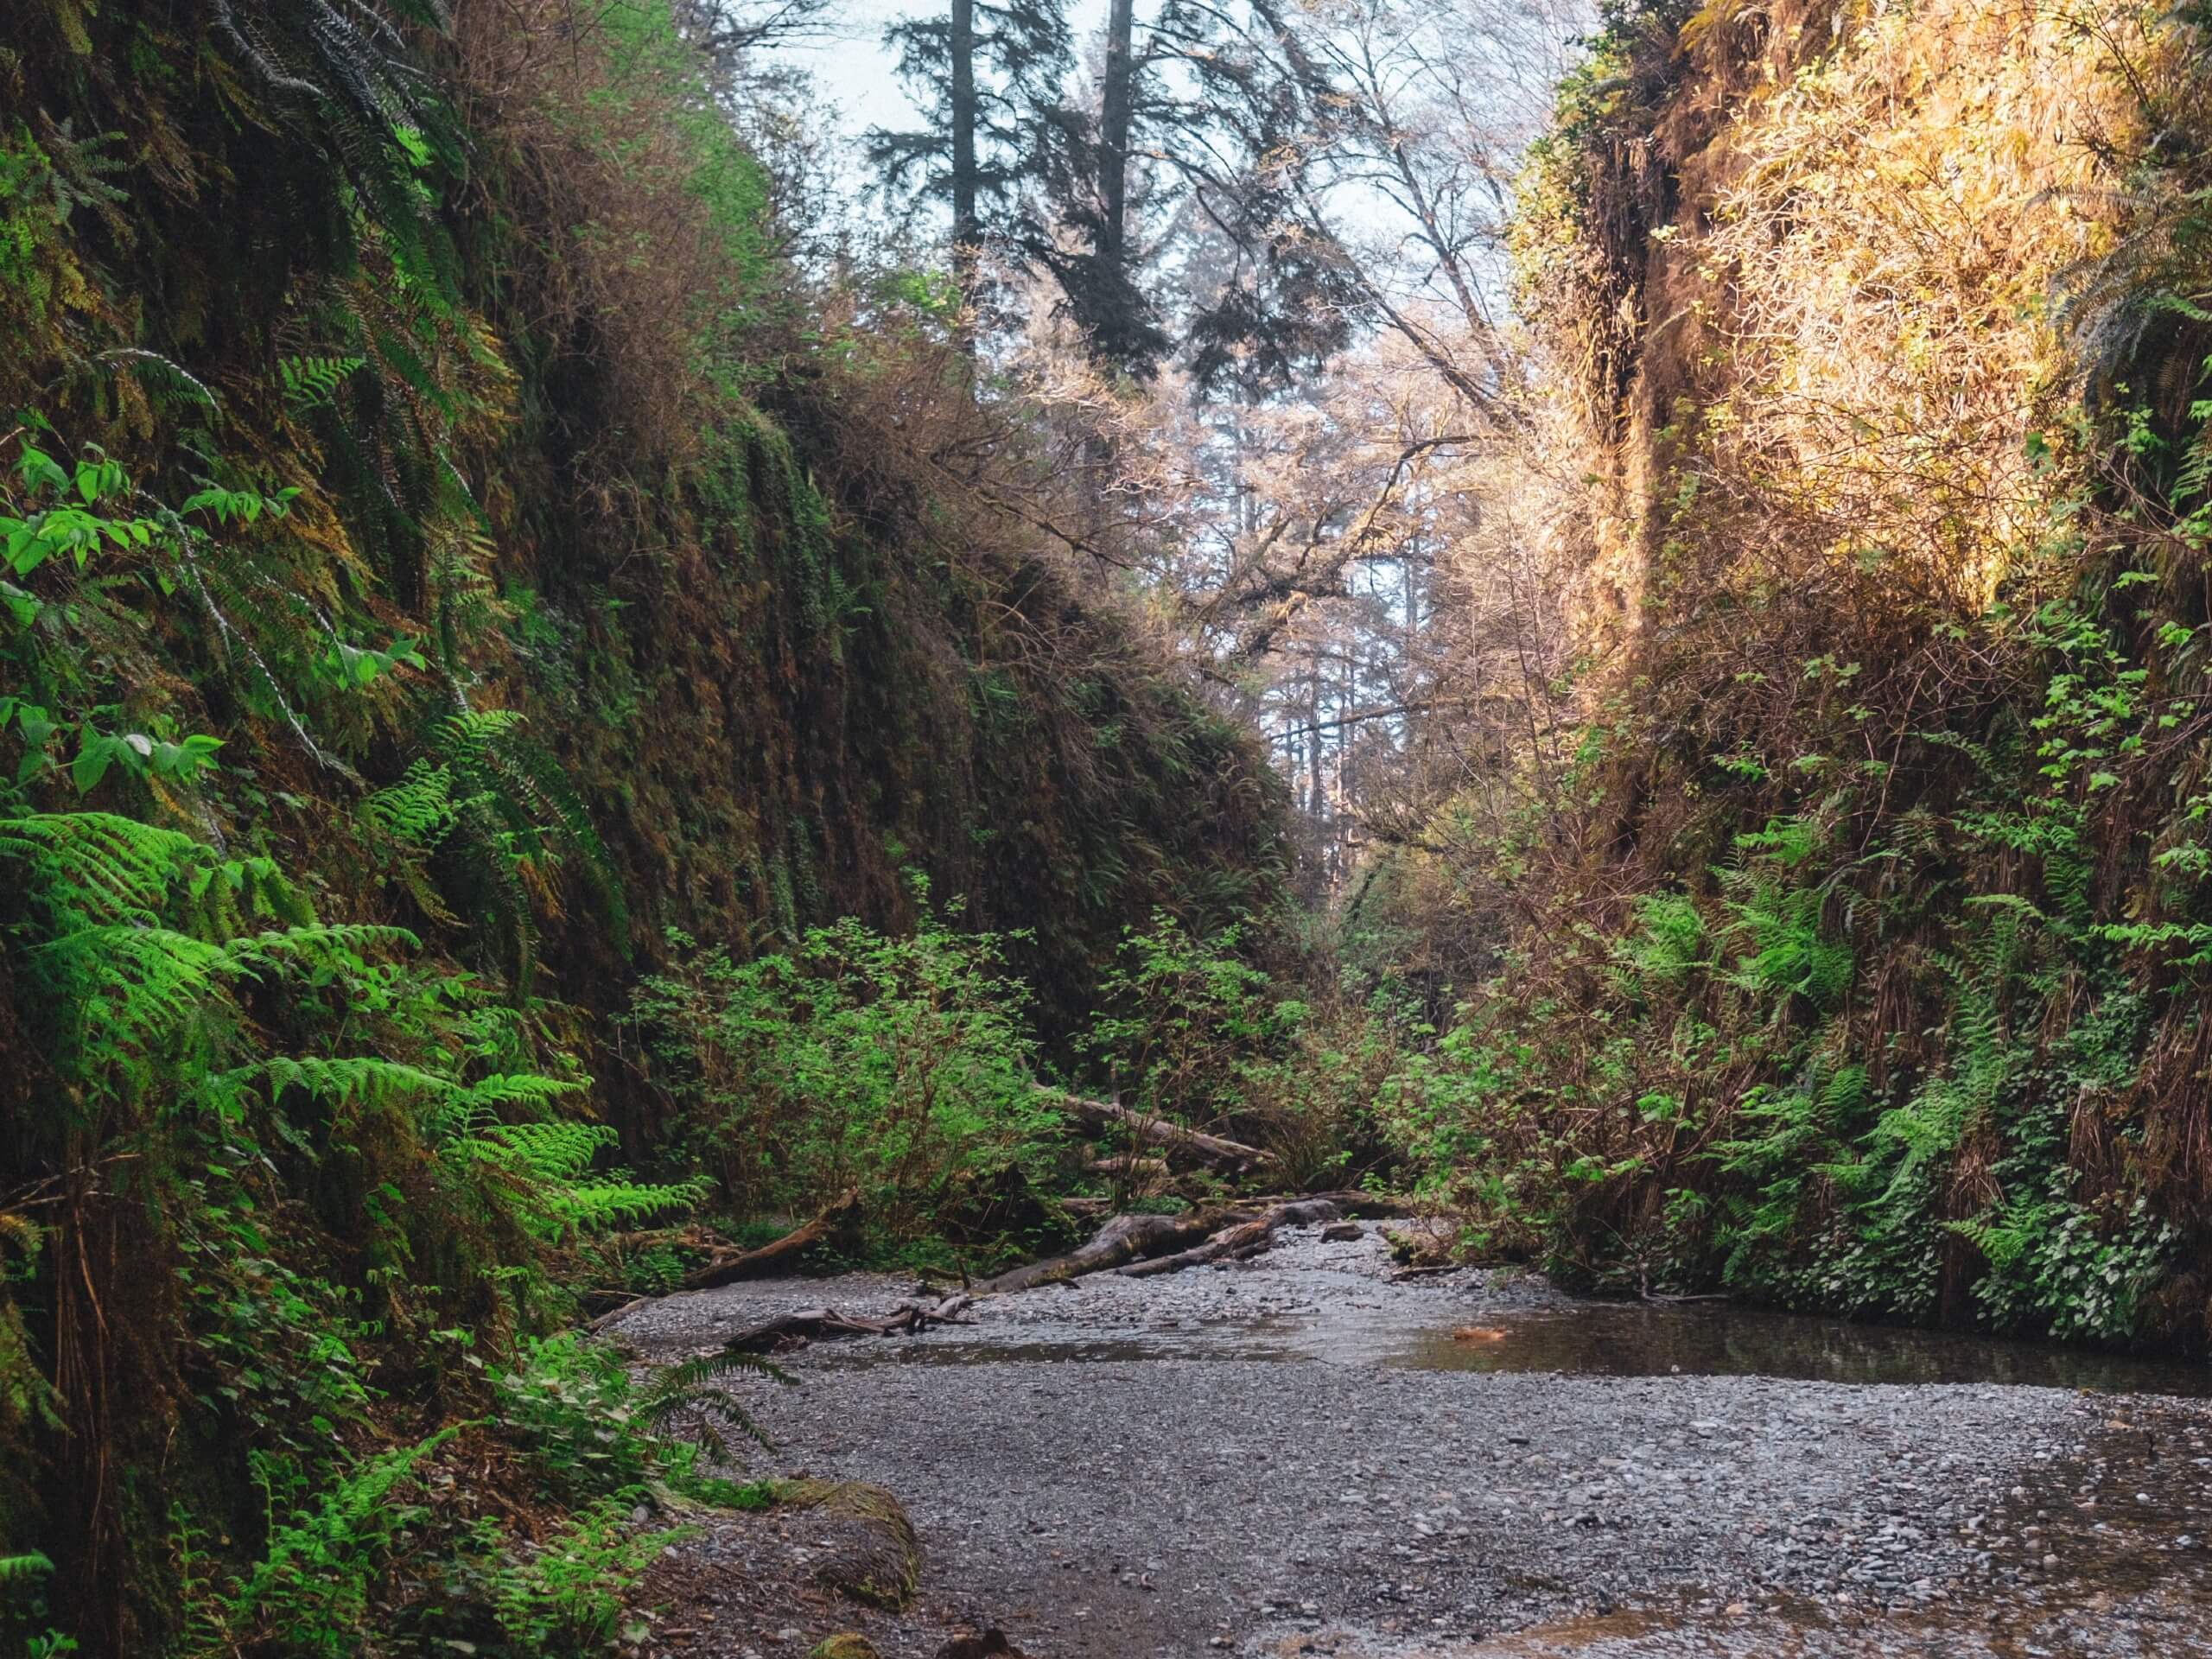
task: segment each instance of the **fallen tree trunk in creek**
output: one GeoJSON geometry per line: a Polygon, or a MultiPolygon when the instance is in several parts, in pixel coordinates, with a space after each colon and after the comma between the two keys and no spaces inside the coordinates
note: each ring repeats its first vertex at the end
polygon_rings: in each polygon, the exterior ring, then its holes
{"type": "Polygon", "coordinates": [[[1179,1215],[1125,1215],[1111,1217],[1091,1240],[1071,1253],[1012,1269],[976,1287],[978,1294],[991,1294],[1065,1282],[1093,1274],[1118,1269],[1124,1276],[1147,1276],[1261,1249],[1276,1227],[1334,1220],[1343,1211],[1332,1198],[1316,1198],[1271,1200],[1265,1208],[1241,1205],[1190,1211],[1179,1215]]]}
{"type": "Polygon", "coordinates": [[[1170,1251],[1206,1236],[1228,1220],[1228,1211],[1194,1211],[1178,1215],[1122,1215],[1111,1217],[1091,1240],[1071,1253],[1008,1270],[976,1287],[979,1294],[996,1294],[1063,1282],[1170,1251]]]}
{"type": "Polygon", "coordinates": [[[685,1290],[696,1290],[718,1287],[783,1262],[825,1236],[859,1206],[858,1191],[849,1189],[810,1221],[766,1245],[752,1250],[721,1254],[685,1276],[681,1286],[685,1290]]]}
{"type": "Polygon", "coordinates": [[[1117,1270],[1122,1276],[1135,1278],[1155,1276],[1224,1259],[1242,1259],[1266,1249],[1276,1228],[1286,1225],[1301,1225],[1336,1220],[1340,1213],[1338,1206],[1326,1199],[1305,1199],[1278,1204],[1255,1219],[1241,1220],[1221,1229],[1202,1244],[1177,1253],[1124,1265],[1117,1270]]]}
{"type": "Polygon", "coordinates": [[[798,1310],[771,1317],[732,1335],[722,1344],[726,1351],[770,1352],[785,1342],[838,1334],[882,1335],[919,1332],[932,1325],[970,1323],[957,1317],[974,1299],[963,1292],[931,1306],[912,1300],[900,1303],[888,1317],[873,1318],[844,1314],[827,1306],[798,1310]]]}
{"type": "Polygon", "coordinates": [[[1345,1217],[1361,1219],[1415,1219],[1427,1213],[1419,1206],[1404,1199],[1361,1191],[1345,1190],[1300,1194],[1285,1194],[1242,1200],[1247,1207],[1262,1208],[1293,1203],[1325,1202],[1332,1205],[1345,1217]]]}
{"type": "Polygon", "coordinates": [[[1039,1093],[1048,1097],[1059,1109],[1094,1129],[1118,1129],[1129,1134],[1145,1148],[1157,1151],[1172,1162],[1178,1159],[1236,1173],[1272,1162],[1272,1155],[1260,1147],[1186,1128],[1160,1117],[1131,1110],[1115,1103],[1092,1099],[1038,1085],[1039,1093]]]}
{"type": "Polygon", "coordinates": [[[864,1318],[820,1306],[778,1314],[734,1333],[723,1344],[731,1351],[769,1352],[785,1343],[839,1334],[882,1335],[920,1332],[934,1324],[969,1324],[957,1316],[978,1296],[1026,1290],[1112,1270],[1131,1278],[1155,1276],[1217,1261],[1243,1259],[1266,1250],[1277,1228],[1334,1222],[1347,1211],[1399,1215],[1407,1206],[1369,1193],[1345,1192],[1266,1200],[1265,1207],[1224,1206],[1173,1215],[1121,1215],[1111,1217],[1087,1243],[1065,1255],[1016,1268],[937,1303],[903,1301],[886,1318],[864,1318]]]}

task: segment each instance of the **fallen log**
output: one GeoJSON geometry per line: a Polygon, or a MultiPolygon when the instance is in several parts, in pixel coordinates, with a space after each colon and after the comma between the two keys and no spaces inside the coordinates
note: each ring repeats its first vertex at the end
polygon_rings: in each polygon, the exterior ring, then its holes
{"type": "Polygon", "coordinates": [[[978,1294],[992,1294],[1067,1281],[1172,1250],[1204,1238],[1230,1221],[1255,1218],[1246,1211],[1192,1211],[1178,1215],[1122,1215],[1111,1217],[1092,1239],[1072,1252],[1009,1270],[975,1287],[978,1294]]]}
{"type": "Polygon", "coordinates": [[[1125,1265],[1117,1270],[1122,1277],[1141,1278],[1166,1274],[1220,1260],[1245,1257],[1267,1249],[1274,1230],[1285,1225],[1303,1225],[1337,1219],[1338,1208],[1326,1200],[1300,1200],[1278,1204],[1257,1219],[1243,1221],[1220,1230],[1202,1244],[1177,1253],[1125,1265]]]}
{"type": "Polygon", "coordinates": [[[1271,1163],[1273,1155],[1260,1147],[1186,1128],[1159,1116],[1135,1111],[1116,1103],[1069,1094],[1041,1085],[1036,1087],[1062,1110],[1094,1129],[1118,1129],[1129,1134],[1144,1147],[1159,1149],[1172,1161],[1179,1157],[1233,1173],[1271,1163]]]}
{"type": "Polygon", "coordinates": [[[694,1290],[719,1287],[783,1262],[823,1239],[859,1206],[858,1191],[850,1188],[810,1221],[766,1245],[749,1251],[721,1254],[684,1277],[682,1288],[694,1290]]]}
{"type": "Polygon", "coordinates": [[[1382,1220],[1414,1220],[1433,1214],[1433,1210],[1396,1197],[1354,1190],[1338,1190],[1301,1194],[1281,1194],[1242,1200],[1249,1205],[1268,1206],[1291,1202],[1313,1200],[1332,1203],[1344,1217],[1363,1219],[1382,1220]]]}
{"type": "Polygon", "coordinates": [[[1333,1197],[1276,1198],[1257,1211],[1249,1205],[1188,1211],[1174,1216],[1126,1215],[1112,1217],[1090,1242],[1071,1253],[1010,1270],[975,1287],[981,1295],[1067,1282],[1096,1273],[1117,1269],[1123,1276],[1143,1277],[1265,1249],[1274,1230],[1281,1226],[1312,1224],[1336,1219],[1343,1211],[1333,1197]]]}
{"type": "Polygon", "coordinates": [[[1254,1245],[1264,1247],[1271,1229],[1264,1218],[1224,1228],[1198,1246],[1169,1255],[1133,1262],[1116,1269],[1121,1277],[1141,1278],[1160,1275],[1207,1263],[1240,1252],[1254,1245]]]}
{"type": "Polygon", "coordinates": [[[888,1316],[875,1318],[845,1314],[826,1306],[789,1312],[766,1319],[731,1335],[721,1345],[726,1352],[771,1352],[786,1342],[846,1334],[882,1336],[898,1333],[918,1333],[931,1325],[971,1323],[957,1317],[974,1299],[964,1293],[953,1295],[932,1306],[916,1301],[901,1301],[888,1316]]]}

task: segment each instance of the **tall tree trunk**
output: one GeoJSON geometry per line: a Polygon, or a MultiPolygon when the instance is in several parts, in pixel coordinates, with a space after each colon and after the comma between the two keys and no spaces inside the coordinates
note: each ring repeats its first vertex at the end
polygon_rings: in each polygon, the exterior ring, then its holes
{"type": "Polygon", "coordinates": [[[1128,169],[1134,99],[1133,28],[1134,0],[1110,0],[1102,101],[1099,191],[1102,212],[1097,251],[1120,271],[1126,263],[1128,169]]]}
{"type": "MultiPolygon", "coordinates": [[[[963,306],[974,303],[982,231],[978,213],[978,175],[976,146],[977,101],[976,81],[974,0],[951,0],[950,52],[951,139],[951,175],[953,262],[956,282],[963,306]]],[[[973,353],[973,332],[964,322],[960,332],[964,346],[973,353]]]]}
{"type": "MultiPolygon", "coordinates": [[[[1116,307],[1127,273],[1127,180],[1133,100],[1133,0],[1111,0],[1103,80],[1099,167],[1100,221],[1095,245],[1100,258],[1113,269],[1116,307]]],[[[1095,541],[1103,535],[1109,497],[1116,481],[1118,450],[1114,432],[1109,426],[1094,432],[1085,445],[1086,459],[1096,482],[1087,493],[1090,505],[1090,534],[1095,541]]]]}

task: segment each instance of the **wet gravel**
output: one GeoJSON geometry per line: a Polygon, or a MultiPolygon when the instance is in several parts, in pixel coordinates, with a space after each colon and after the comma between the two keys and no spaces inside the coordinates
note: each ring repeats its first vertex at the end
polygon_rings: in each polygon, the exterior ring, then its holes
{"type": "MultiPolygon", "coordinates": [[[[982,1302],[969,1327],[817,1344],[785,1358],[803,1388],[747,1388],[747,1402],[777,1444],[766,1466],[880,1482],[904,1500],[924,1539],[931,1616],[1000,1624],[1033,1655],[1123,1659],[1233,1651],[1360,1655],[2051,1655],[2100,1659],[2212,1653],[2212,1403],[2166,1396],[1983,1383],[1882,1383],[1675,1371],[1664,1343],[1640,1364],[1636,1329],[1594,1344],[1604,1375],[1512,1369],[1522,1348],[1584,1315],[1540,1281],[1473,1271],[1395,1283],[1380,1238],[1330,1243],[1301,1230],[1254,1263],[1136,1281],[1109,1275],[982,1302]],[[1455,1347],[1483,1368],[1440,1368],[1455,1347]]],[[[710,1349],[741,1325],[798,1306],[880,1313],[915,1290],[909,1280],[861,1276],[739,1286],[640,1306],[609,1332],[656,1360],[710,1349]]],[[[1798,1326],[1789,1370],[1818,1372],[1798,1326]]]]}

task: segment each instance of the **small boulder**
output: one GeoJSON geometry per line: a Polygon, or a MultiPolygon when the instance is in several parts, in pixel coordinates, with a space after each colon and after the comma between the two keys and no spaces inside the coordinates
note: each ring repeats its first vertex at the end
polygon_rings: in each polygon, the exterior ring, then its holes
{"type": "Polygon", "coordinates": [[[1363,1237],[1366,1230],[1360,1224],[1351,1221],[1339,1221],[1323,1228],[1320,1236],[1324,1242],[1338,1243],[1355,1242],[1363,1237]]]}
{"type": "Polygon", "coordinates": [[[824,1546],[814,1572],[823,1585],[868,1604],[896,1611],[905,1608],[918,1587],[922,1560],[918,1535],[897,1500],[882,1488],[857,1482],[799,1479],[779,1483],[775,1494],[779,1506],[808,1512],[810,1537],[824,1546]]]}
{"type": "Polygon", "coordinates": [[[1434,1221],[1422,1221],[1386,1228],[1383,1232],[1390,1245],[1394,1259],[1402,1266],[1433,1266],[1449,1264],[1455,1236],[1446,1224],[1434,1221]]]}
{"type": "Polygon", "coordinates": [[[958,1631],[938,1650],[933,1659],[1027,1659],[1020,1650],[1012,1647],[1003,1632],[994,1627],[979,1633],[970,1630],[958,1631]]]}
{"type": "Polygon", "coordinates": [[[878,1650],[867,1637],[856,1632],[841,1632],[829,1636],[811,1649],[809,1659],[880,1659],[878,1650]]]}

